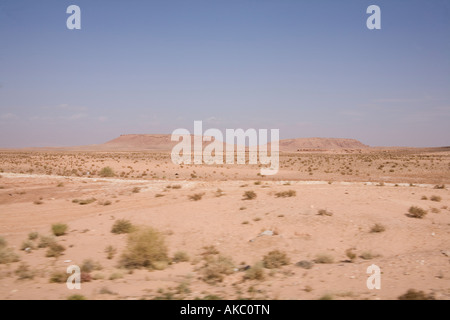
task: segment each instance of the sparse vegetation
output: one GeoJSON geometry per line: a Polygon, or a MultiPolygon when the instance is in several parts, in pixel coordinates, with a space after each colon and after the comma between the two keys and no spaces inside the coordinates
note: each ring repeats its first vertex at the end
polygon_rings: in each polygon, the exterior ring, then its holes
{"type": "Polygon", "coordinates": [[[119,219],[114,223],[112,227],[111,232],[115,234],[122,234],[134,232],[135,228],[132,223],[128,220],[124,219],[119,219]]]}
{"type": "Polygon", "coordinates": [[[375,258],[379,255],[373,254],[373,253],[369,251],[366,251],[362,253],[359,257],[365,260],[370,260],[375,258]]]}
{"type": "Polygon", "coordinates": [[[350,260],[352,263],[357,257],[357,256],[353,251],[353,249],[347,249],[345,253],[346,253],[346,255],[350,260]]]}
{"type": "Polygon", "coordinates": [[[72,202],[80,205],[87,205],[93,203],[98,199],[94,198],[89,198],[87,199],[76,199],[72,200],[72,202]]]}
{"type": "Polygon", "coordinates": [[[197,201],[201,200],[204,195],[204,193],[195,193],[197,194],[190,195],[188,196],[189,200],[196,201],[197,201]]]}
{"type": "Polygon", "coordinates": [[[159,269],[165,265],[169,260],[167,253],[167,249],[162,234],[150,227],[143,227],[129,234],[128,239],[127,246],[121,258],[121,266],[129,269],[142,268],[155,269],[159,269]]]}
{"type": "Polygon", "coordinates": [[[105,248],[105,252],[107,255],[107,259],[111,260],[111,258],[112,260],[117,252],[117,249],[115,248],[111,245],[110,245],[105,248]]]}
{"type": "Polygon", "coordinates": [[[398,300],[435,300],[434,296],[431,294],[427,294],[422,291],[418,291],[414,289],[409,289],[406,293],[398,297],[398,300]]]}
{"type": "Polygon", "coordinates": [[[442,197],[434,195],[430,197],[430,200],[436,202],[440,202],[442,199],[442,197]]]}
{"type": "Polygon", "coordinates": [[[315,263],[320,264],[330,264],[334,263],[334,259],[331,255],[327,254],[319,254],[314,261],[315,263]]]}
{"type": "Polygon", "coordinates": [[[139,193],[141,190],[141,188],[137,187],[135,187],[132,189],[132,193],[139,193]]]}
{"type": "Polygon", "coordinates": [[[385,231],[387,229],[381,224],[377,223],[371,227],[370,232],[373,233],[380,233],[385,231]]]}
{"type": "Polygon", "coordinates": [[[58,237],[61,236],[65,235],[68,228],[68,226],[67,224],[57,223],[58,224],[53,224],[51,228],[54,235],[58,237]]]}
{"type": "Polygon", "coordinates": [[[244,279],[249,280],[264,280],[265,276],[264,267],[264,263],[262,262],[258,262],[247,270],[246,271],[244,277],[244,279]]]}
{"type": "Polygon", "coordinates": [[[82,300],[80,301],[84,300],[87,300],[83,295],[77,294],[75,294],[70,296],[66,299],[68,300],[75,301],[82,300]]]}
{"type": "Polygon", "coordinates": [[[46,253],[46,257],[56,257],[56,258],[62,255],[62,254],[65,250],[65,247],[55,242],[54,242],[49,245],[46,253]]]}
{"type": "Polygon", "coordinates": [[[28,239],[32,241],[36,240],[36,238],[37,240],[39,236],[38,232],[32,232],[28,234],[28,239]]]}
{"type": "Polygon", "coordinates": [[[319,211],[318,209],[318,215],[323,216],[332,216],[333,214],[333,213],[328,211],[324,209],[320,209],[319,211]]]}
{"type": "Polygon", "coordinates": [[[21,263],[17,269],[16,268],[15,273],[18,277],[18,280],[30,280],[34,278],[35,274],[35,272],[29,268],[31,267],[25,263],[21,263]]]}
{"type": "Polygon", "coordinates": [[[273,250],[263,257],[263,264],[265,268],[270,269],[280,268],[282,266],[286,265],[290,263],[290,261],[286,254],[286,253],[283,252],[278,250],[273,250]]]}
{"type": "Polygon", "coordinates": [[[115,175],[114,170],[112,168],[108,167],[104,167],[104,169],[103,167],[99,173],[99,176],[104,177],[114,177],[115,175]]]}
{"type": "Polygon", "coordinates": [[[414,218],[421,219],[428,213],[423,209],[421,208],[416,206],[411,206],[408,211],[408,216],[414,218]]]}
{"type": "Polygon", "coordinates": [[[202,280],[209,284],[214,284],[223,281],[224,276],[234,273],[234,265],[231,259],[227,257],[221,255],[213,256],[205,256],[205,262],[202,268],[201,267],[202,280]]]}
{"type": "Polygon", "coordinates": [[[48,247],[56,242],[55,238],[52,236],[42,236],[41,234],[40,239],[40,241],[38,245],[38,248],[48,248],[48,247]]]}
{"type": "Polygon", "coordinates": [[[177,263],[181,262],[185,262],[189,261],[189,256],[186,252],[182,251],[176,251],[172,260],[173,262],[177,263]]]}
{"type": "Polygon", "coordinates": [[[257,194],[253,191],[246,191],[243,196],[243,200],[252,200],[256,198],[257,196],[257,194]]]}
{"type": "Polygon", "coordinates": [[[13,252],[12,248],[7,248],[7,243],[5,239],[1,237],[0,238],[0,264],[7,264],[19,261],[19,256],[13,252]]]}
{"type": "Polygon", "coordinates": [[[81,272],[90,273],[95,270],[97,271],[102,269],[101,265],[97,262],[95,262],[91,259],[85,259],[82,264],[80,270],[81,268],[81,272]]]}
{"type": "Polygon", "coordinates": [[[296,191],[294,190],[287,190],[289,191],[284,191],[275,193],[275,196],[279,198],[279,197],[284,198],[288,197],[292,197],[296,196],[296,191]]]}
{"type": "Polygon", "coordinates": [[[65,283],[70,275],[66,273],[61,271],[56,271],[58,272],[54,272],[51,274],[49,282],[52,283],[65,283]]]}

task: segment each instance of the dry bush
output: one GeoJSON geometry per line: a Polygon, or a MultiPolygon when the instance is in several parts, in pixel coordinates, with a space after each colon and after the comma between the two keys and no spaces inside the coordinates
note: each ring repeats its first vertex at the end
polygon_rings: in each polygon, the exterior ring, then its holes
{"type": "Polygon", "coordinates": [[[112,227],[111,232],[115,234],[122,234],[134,232],[135,228],[132,223],[128,220],[124,219],[119,219],[114,223],[112,227]]]}
{"type": "Polygon", "coordinates": [[[63,224],[59,223],[57,224],[53,224],[51,228],[54,235],[58,237],[59,236],[65,235],[68,228],[67,224],[63,224]]]}
{"type": "Polygon", "coordinates": [[[54,242],[49,245],[46,253],[46,257],[56,257],[56,258],[62,255],[62,254],[65,250],[64,246],[61,245],[55,242],[54,242]]]}
{"type": "Polygon", "coordinates": [[[70,296],[66,299],[69,300],[77,301],[79,300],[84,301],[82,300],[87,300],[86,297],[82,296],[84,295],[77,294],[75,294],[70,296]]]}
{"type": "Polygon", "coordinates": [[[174,256],[172,260],[172,261],[176,263],[181,262],[185,262],[189,261],[189,256],[186,252],[182,251],[179,251],[175,252],[174,256]]]}
{"type": "Polygon", "coordinates": [[[217,256],[205,256],[205,263],[201,269],[202,280],[209,284],[214,284],[223,281],[224,276],[234,273],[234,265],[231,259],[227,257],[220,255],[217,256]]]}
{"type": "Polygon", "coordinates": [[[353,262],[357,257],[357,256],[353,251],[353,249],[347,249],[345,253],[346,253],[346,255],[350,260],[351,261],[353,262]]]}
{"type": "Polygon", "coordinates": [[[246,271],[244,278],[246,280],[264,280],[265,276],[264,267],[264,263],[262,262],[258,262],[246,271]]]}
{"type": "Polygon", "coordinates": [[[370,260],[375,258],[379,256],[375,254],[373,254],[373,253],[369,251],[366,251],[362,253],[359,257],[365,260],[370,260]]]}
{"type": "Polygon", "coordinates": [[[130,269],[140,268],[157,269],[163,269],[167,264],[169,260],[167,252],[167,248],[165,244],[163,235],[154,229],[149,227],[142,227],[134,232],[130,233],[128,237],[127,247],[122,255],[120,264],[123,267],[130,269]]]}
{"type": "Polygon", "coordinates": [[[442,199],[442,197],[434,195],[430,197],[430,200],[436,202],[440,202],[442,199]]]}
{"type": "Polygon", "coordinates": [[[70,275],[65,272],[59,271],[55,272],[53,272],[50,277],[49,282],[52,283],[65,283],[69,277],[70,275]]]}
{"type": "Polygon", "coordinates": [[[219,254],[219,252],[215,246],[213,245],[209,245],[211,246],[204,246],[203,249],[204,251],[200,254],[204,256],[215,255],[219,254]]]}
{"type": "Polygon", "coordinates": [[[319,211],[318,209],[318,215],[323,216],[332,216],[333,214],[333,213],[328,211],[324,209],[320,209],[319,211]]]}
{"type": "Polygon", "coordinates": [[[380,233],[385,231],[386,229],[383,225],[376,223],[378,224],[373,225],[370,230],[371,233],[380,233]]]}
{"type": "Polygon", "coordinates": [[[110,245],[105,248],[105,252],[107,255],[107,259],[112,260],[115,255],[117,251],[118,250],[111,245],[110,245]]]}
{"type": "Polygon", "coordinates": [[[104,169],[103,167],[99,173],[99,176],[104,177],[114,177],[115,175],[115,174],[112,168],[108,167],[104,167],[104,169]]]}
{"type": "Polygon", "coordinates": [[[37,239],[38,239],[39,235],[38,232],[32,232],[28,234],[28,239],[33,241],[37,239]]]}
{"type": "Polygon", "coordinates": [[[19,267],[15,270],[15,274],[17,275],[19,280],[30,280],[34,278],[35,274],[36,273],[32,270],[30,270],[30,266],[25,263],[21,263],[19,267]]]}
{"type": "Polygon", "coordinates": [[[408,216],[412,218],[416,218],[421,219],[427,214],[427,211],[419,207],[415,206],[411,206],[408,211],[408,216]]]}
{"type": "Polygon", "coordinates": [[[314,261],[315,263],[320,264],[332,264],[334,262],[334,258],[331,255],[327,254],[319,254],[314,261]]]}
{"type": "Polygon", "coordinates": [[[256,198],[257,196],[257,194],[253,191],[246,191],[243,196],[243,200],[252,200],[256,198]]]}
{"type": "Polygon", "coordinates": [[[13,252],[12,248],[7,248],[7,243],[5,239],[1,237],[0,238],[0,264],[6,264],[15,262],[19,261],[19,256],[13,252]]]}
{"type": "Polygon", "coordinates": [[[289,264],[290,261],[286,254],[286,253],[283,252],[278,250],[273,250],[263,257],[263,264],[265,268],[270,269],[278,268],[285,265],[289,264]]]}
{"type": "Polygon", "coordinates": [[[53,245],[56,241],[54,237],[52,236],[43,236],[41,235],[40,237],[40,241],[38,245],[38,248],[48,248],[52,243],[53,245]]]}
{"type": "Polygon", "coordinates": [[[190,195],[188,196],[189,200],[196,201],[197,201],[201,200],[204,195],[204,193],[195,193],[197,194],[190,195]]]}
{"type": "Polygon", "coordinates": [[[74,203],[76,203],[80,205],[87,205],[92,203],[96,201],[98,199],[94,198],[90,198],[88,199],[75,199],[71,201],[74,203]]]}
{"type": "Polygon", "coordinates": [[[85,273],[90,273],[93,271],[97,271],[102,269],[101,265],[97,262],[95,262],[91,259],[85,259],[82,264],[80,270],[85,273]]]}
{"type": "Polygon", "coordinates": [[[141,189],[142,188],[136,187],[135,186],[132,190],[132,193],[139,193],[141,189]]]}
{"type": "Polygon", "coordinates": [[[398,297],[398,300],[435,300],[434,296],[431,294],[427,294],[422,291],[417,291],[414,289],[409,289],[406,293],[398,297]]]}
{"type": "Polygon", "coordinates": [[[287,190],[289,191],[284,191],[276,193],[275,196],[277,197],[281,197],[283,198],[296,196],[296,191],[294,190],[287,190]]]}

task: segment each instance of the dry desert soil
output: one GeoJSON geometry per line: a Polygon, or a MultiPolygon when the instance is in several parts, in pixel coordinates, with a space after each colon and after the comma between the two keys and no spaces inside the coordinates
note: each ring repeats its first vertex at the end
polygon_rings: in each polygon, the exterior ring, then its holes
{"type": "Polygon", "coordinates": [[[280,154],[280,172],[274,176],[260,176],[258,165],[174,165],[167,150],[147,150],[67,149],[1,150],[0,156],[0,299],[67,299],[75,294],[92,299],[396,299],[412,288],[420,298],[450,299],[450,148],[425,149],[339,148],[304,150],[296,143],[286,142],[295,149],[280,154]],[[81,290],[69,290],[66,285],[66,268],[76,264],[82,268],[81,290]],[[381,268],[381,290],[367,288],[367,268],[373,264],[381,268]],[[68,225],[60,236],[56,224],[68,225]],[[124,233],[112,233],[113,226],[121,226],[124,233]]]}

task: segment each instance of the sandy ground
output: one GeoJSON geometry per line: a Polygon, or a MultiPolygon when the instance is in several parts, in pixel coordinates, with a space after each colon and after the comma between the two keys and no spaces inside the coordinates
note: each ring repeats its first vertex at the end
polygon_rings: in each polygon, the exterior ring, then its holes
{"type": "Polygon", "coordinates": [[[65,299],[72,294],[80,294],[89,299],[147,299],[164,298],[191,299],[215,296],[225,299],[317,299],[326,296],[336,299],[395,299],[409,289],[421,290],[439,299],[450,299],[450,195],[448,186],[437,190],[435,185],[450,184],[450,153],[400,154],[393,152],[381,152],[370,154],[304,154],[282,155],[282,165],[279,175],[272,177],[261,177],[257,166],[174,166],[167,153],[125,152],[117,153],[6,151],[0,153],[0,234],[19,257],[20,261],[0,265],[0,299],[65,299]],[[127,245],[127,234],[111,234],[111,226],[119,219],[128,219],[135,225],[151,226],[163,234],[171,258],[177,250],[189,254],[189,261],[169,264],[164,270],[130,270],[119,268],[119,260],[127,245]],[[46,248],[24,251],[20,249],[31,231],[50,236],[53,223],[66,223],[69,227],[67,234],[56,238],[66,249],[61,257],[46,258],[46,248]],[[218,283],[210,284],[203,280],[204,251],[206,246],[214,246],[220,253],[233,261],[235,269],[218,283]],[[64,272],[69,265],[82,265],[85,259],[91,259],[102,266],[91,272],[92,281],[82,283],[81,290],[68,290],[65,283],[49,283],[52,273],[64,272]],[[273,250],[284,252],[290,261],[287,265],[274,269],[263,269],[264,279],[247,280],[241,267],[252,266],[273,250]],[[382,270],[380,290],[369,290],[366,285],[368,265],[378,265],[382,270]],[[334,260],[330,263],[315,263],[309,270],[296,265],[300,260],[315,261],[319,255],[326,255],[334,260]],[[428,211],[423,220],[407,216],[410,206],[418,206],[428,211]],[[112,167],[118,176],[112,178],[99,178],[100,169],[107,166],[112,167]],[[32,279],[21,279],[17,270],[25,264],[32,275],[32,279]],[[112,259],[107,259],[105,248],[111,244],[118,252],[112,259]],[[97,199],[88,205],[78,205],[73,199],[97,199]],[[242,200],[245,191],[255,191],[256,199],[242,200]],[[385,232],[375,233],[370,230],[377,223],[385,227],[385,232]],[[277,192],[296,191],[293,197],[277,197],[277,192]],[[349,248],[358,256],[351,262],[346,254],[349,248]],[[190,195],[204,194],[199,201],[190,200],[190,195]],[[326,210],[333,215],[318,215],[320,209],[326,210]]]}

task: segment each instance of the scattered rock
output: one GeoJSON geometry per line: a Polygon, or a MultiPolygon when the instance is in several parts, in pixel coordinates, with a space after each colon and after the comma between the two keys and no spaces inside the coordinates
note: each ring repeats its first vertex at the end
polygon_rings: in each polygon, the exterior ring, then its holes
{"type": "Polygon", "coordinates": [[[267,231],[264,231],[257,236],[273,236],[274,234],[274,232],[270,230],[265,230],[267,231]]]}
{"type": "Polygon", "coordinates": [[[311,269],[313,267],[314,263],[311,261],[303,260],[301,261],[296,263],[296,266],[306,269],[311,269]]]}

